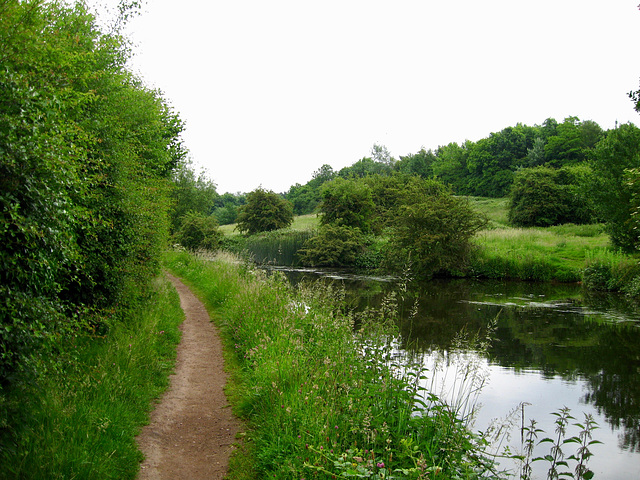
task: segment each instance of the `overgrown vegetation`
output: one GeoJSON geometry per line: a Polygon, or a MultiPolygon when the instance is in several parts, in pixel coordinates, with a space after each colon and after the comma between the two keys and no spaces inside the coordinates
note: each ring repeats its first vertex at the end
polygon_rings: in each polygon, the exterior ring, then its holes
{"type": "Polygon", "coordinates": [[[101,31],[84,4],[11,0],[0,3],[0,219],[0,354],[0,388],[22,379],[46,356],[56,361],[58,340],[88,327],[104,333],[109,324],[101,319],[106,314],[121,315],[138,300],[159,268],[159,259],[167,244],[170,176],[185,154],[180,138],[182,123],[158,93],[147,88],[124,67],[130,51],[118,29],[129,12],[125,10],[108,34],[101,31]]]}
{"type": "Polygon", "coordinates": [[[323,287],[304,289],[296,293],[286,280],[276,275],[270,277],[241,265],[196,258],[185,253],[172,253],[167,266],[175,273],[188,281],[219,320],[227,346],[237,363],[240,386],[231,392],[236,413],[246,419],[252,429],[246,439],[247,458],[241,464],[252,469],[254,478],[331,478],[356,470],[365,478],[422,478],[437,473],[444,478],[492,478],[496,467],[484,451],[483,439],[471,433],[452,409],[424,389],[421,364],[401,363],[394,356],[396,329],[394,317],[397,311],[394,299],[389,298],[382,310],[354,316],[341,311],[341,291],[323,287]]]}
{"type": "Polygon", "coordinates": [[[147,299],[139,304],[136,313],[131,312],[127,322],[113,321],[108,335],[79,334],[67,339],[64,344],[65,350],[54,369],[47,361],[36,364],[42,371],[37,383],[23,384],[0,397],[0,479],[45,480],[79,478],[90,480],[120,480],[137,478],[142,457],[134,438],[148,419],[148,413],[152,403],[165,389],[174,363],[176,347],[180,337],[178,326],[184,317],[175,288],[165,280],[156,280],[147,299]]]}
{"type": "Polygon", "coordinates": [[[158,92],[148,88],[126,68],[130,47],[121,32],[127,18],[136,11],[124,1],[118,18],[103,30],[83,2],[7,0],[0,4],[0,249],[0,478],[134,478],[139,457],[132,438],[145,417],[150,401],[163,387],[176,337],[175,310],[155,311],[149,301],[171,308],[155,295],[153,286],[168,239],[171,179],[186,154],[181,142],[182,122],[158,92]],[[137,316],[140,308],[152,311],[158,318],[137,316]]]}

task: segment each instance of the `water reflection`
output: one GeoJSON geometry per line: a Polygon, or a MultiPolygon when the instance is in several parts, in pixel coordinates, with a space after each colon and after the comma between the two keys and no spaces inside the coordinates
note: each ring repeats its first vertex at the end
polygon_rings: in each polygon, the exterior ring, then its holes
{"type": "MultiPolygon", "coordinates": [[[[460,331],[483,334],[495,318],[497,327],[485,359],[491,377],[479,400],[483,404],[477,424],[478,429],[484,429],[492,418],[504,416],[521,402],[531,403],[526,410],[527,417],[537,419],[548,434],[553,432],[553,418],[548,414],[568,405],[578,421],[582,420],[582,412],[593,413],[601,427],[595,436],[606,444],[596,448],[590,465],[600,479],[636,478],[640,456],[640,312],[635,304],[620,296],[585,293],[579,286],[459,280],[435,280],[400,294],[402,348],[411,353],[428,355],[449,350],[460,331]]],[[[385,294],[400,286],[389,279],[344,278],[332,271],[333,280],[345,284],[349,306],[356,309],[378,305],[385,294]]],[[[301,276],[310,278],[310,271],[301,276]]]]}

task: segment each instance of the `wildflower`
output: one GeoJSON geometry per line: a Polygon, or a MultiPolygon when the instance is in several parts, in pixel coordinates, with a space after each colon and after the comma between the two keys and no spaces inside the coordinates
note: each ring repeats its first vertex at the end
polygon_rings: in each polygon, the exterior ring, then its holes
{"type": "Polygon", "coordinates": [[[379,462],[375,465],[379,468],[384,468],[385,466],[383,462],[379,462]]]}

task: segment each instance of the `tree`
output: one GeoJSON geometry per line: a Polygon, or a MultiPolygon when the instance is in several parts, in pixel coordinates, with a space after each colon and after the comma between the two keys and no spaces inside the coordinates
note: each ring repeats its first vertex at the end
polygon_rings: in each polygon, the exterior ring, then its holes
{"type": "Polygon", "coordinates": [[[395,219],[388,251],[387,264],[399,270],[408,265],[413,273],[420,278],[428,278],[436,274],[444,272],[456,273],[464,269],[471,250],[470,240],[476,232],[486,225],[486,221],[474,211],[468,203],[446,192],[419,199],[413,203],[401,206],[395,219]]]}
{"type": "Polygon", "coordinates": [[[593,152],[591,163],[594,175],[593,179],[592,196],[600,217],[605,220],[608,232],[614,245],[631,251],[640,245],[640,238],[638,232],[634,227],[632,202],[633,190],[625,178],[626,171],[640,167],[640,129],[629,122],[609,131],[605,138],[599,142],[593,152]]]}
{"type": "Polygon", "coordinates": [[[528,151],[533,145],[534,140],[538,133],[534,127],[529,127],[519,124],[514,127],[508,127],[497,133],[493,133],[487,138],[481,139],[470,147],[467,164],[470,173],[469,184],[473,195],[493,197],[502,197],[508,194],[513,178],[513,174],[516,169],[526,164],[528,151]]]}
{"type": "Polygon", "coordinates": [[[322,225],[340,225],[358,228],[365,234],[372,232],[374,225],[374,217],[375,208],[370,187],[362,181],[355,180],[346,180],[342,178],[337,178],[326,184],[322,192],[322,202],[320,208],[322,215],[320,221],[322,225]]]}
{"type": "Polygon", "coordinates": [[[423,147],[418,153],[400,157],[400,160],[395,163],[394,167],[399,173],[417,175],[425,179],[433,176],[433,170],[432,166],[437,160],[436,154],[431,150],[426,151],[423,147]]]}
{"type": "Polygon", "coordinates": [[[79,312],[91,311],[92,326],[97,327],[106,311],[118,313],[135,305],[159,269],[161,253],[168,241],[169,178],[186,153],[179,138],[183,125],[156,90],[151,90],[125,68],[129,49],[119,29],[103,34],[84,3],[7,1],[0,2],[0,206],[0,312],[0,385],[28,366],[43,342],[67,337],[73,330],[81,328],[79,312]]]}
{"type": "Polygon", "coordinates": [[[259,188],[247,194],[246,204],[240,207],[238,215],[236,228],[241,232],[250,235],[262,232],[271,231],[288,227],[293,222],[293,208],[290,202],[282,198],[273,192],[259,188]]]}
{"type": "Polygon", "coordinates": [[[437,160],[432,164],[433,174],[445,184],[450,186],[457,194],[464,195],[472,194],[468,183],[470,174],[467,165],[470,150],[473,144],[471,141],[466,141],[462,146],[454,142],[447,145],[439,147],[436,152],[437,160]]]}
{"type": "Polygon", "coordinates": [[[205,172],[201,171],[197,176],[191,163],[186,162],[179,165],[173,175],[172,181],[173,185],[171,195],[173,203],[173,207],[170,214],[171,222],[171,229],[172,233],[179,231],[183,220],[189,212],[197,213],[207,216],[211,214],[213,210],[218,197],[215,183],[208,179],[205,172]]]}
{"type": "Polygon", "coordinates": [[[544,227],[566,223],[574,223],[579,224],[592,222],[594,218],[594,212],[582,190],[583,179],[590,175],[589,167],[565,167],[559,170],[541,166],[534,168],[522,169],[516,173],[511,190],[508,214],[509,220],[513,225],[523,227],[539,226],[544,227]]]}
{"type": "Polygon", "coordinates": [[[566,165],[575,165],[586,160],[588,151],[593,148],[603,136],[603,131],[596,122],[589,120],[581,122],[578,117],[568,117],[560,124],[556,128],[555,134],[549,137],[545,146],[545,154],[549,165],[555,167],[560,167],[566,165]]]}

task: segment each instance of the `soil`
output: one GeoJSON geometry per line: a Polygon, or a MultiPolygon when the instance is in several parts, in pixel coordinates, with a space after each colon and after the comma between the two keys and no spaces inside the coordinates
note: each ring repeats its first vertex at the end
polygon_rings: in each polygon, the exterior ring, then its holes
{"type": "Polygon", "coordinates": [[[179,293],[181,305],[186,317],[181,327],[182,337],[178,347],[175,372],[170,378],[170,386],[151,415],[150,424],[144,428],[137,439],[139,446],[145,457],[138,478],[142,480],[179,479],[222,479],[226,475],[229,457],[233,450],[236,436],[241,426],[240,421],[233,415],[223,390],[227,379],[225,372],[220,338],[204,306],[180,280],[173,276],[167,275],[179,293]]]}

